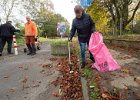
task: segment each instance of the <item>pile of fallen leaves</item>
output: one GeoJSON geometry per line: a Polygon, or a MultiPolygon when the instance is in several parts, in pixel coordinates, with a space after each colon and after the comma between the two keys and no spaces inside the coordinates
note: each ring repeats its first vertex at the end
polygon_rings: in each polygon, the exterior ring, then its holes
{"type": "MultiPolygon", "coordinates": [[[[128,86],[128,85],[124,83],[124,88],[122,89],[116,88],[113,86],[111,86],[110,81],[111,81],[110,78],[113,77],[115,78],[117,75],[115,74],[117,73],[108,73],[108,75],[107,75],[100,73],[94,71],[92,76],[93,76],[92,80],[89,80],[88,86],[90,90],[90,92],[92,91],[94,92],[91,92],[95,94],[89,95],[94,98],[95,97],[99,98],[96,100],[128,100],[128,97],[131,100],[131,98],[137,98],[133,100],[140,100],[140,94],[139,90],[134,89],[134,87],[128,86]],[[94,85],[93,83],[94,81],[94,85]]],[[[135,78],[134,79],[134,81],[139,84],[140,84],[140,80],[138,78],[134,77],[133,73],[131,69],[129,68],[122,68],[120,72],[117,74],[121,74],[117,76],[121,77],[124,78],[128,76],[129,75],[135,78]]]]}
{"type": "Polygon", "coordinates": [[[77,57],[73,55],[71,58],[72,60],[72,68],[73,72],[74,73],[70,74],[70,70],[68,60],[68,58],[63,58],[58,60],[58,62],[59,62],[57,66],[58,70],[62,73],[62,77],[57,78],[57,80],[52,83],[56,86],[59,84],[60,86],[60,88],[62,92],[61,95],[62,93],[62,100],[82,100],[82,88],[80,80],[80,77],[79,66],[77,62],[77,57]]]}

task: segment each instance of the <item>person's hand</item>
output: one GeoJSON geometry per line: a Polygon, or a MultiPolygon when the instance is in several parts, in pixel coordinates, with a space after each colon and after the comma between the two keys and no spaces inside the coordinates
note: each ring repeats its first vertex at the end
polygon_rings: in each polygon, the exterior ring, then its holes
{"type": "Polygon", "coordinates": [[[72,39],[68,39],[69,42],[72,42],[72,39]]]}
{"type": "Polygon", "coordinates": [[[26,34],[26,33],[25,32],[21,34],[24,38],[26,34]]]}
{"type": "Polygon", "coordinates": [[[21,32],[20,29],[17,29],[17,32],[21,32]]]}
{"type": "Polygon", "coordinates": [[[37,39],[37,36],[34,36],[35,39],[37,39]]]}

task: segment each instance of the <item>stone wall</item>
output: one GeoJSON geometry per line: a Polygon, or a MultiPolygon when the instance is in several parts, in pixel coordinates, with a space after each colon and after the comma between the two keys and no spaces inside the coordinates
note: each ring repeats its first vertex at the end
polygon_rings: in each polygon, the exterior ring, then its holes
{"type": "Polygon", "coordinates": [[[131,48],[137,49],[140,50],[140,41],[136,41],[126,40],[122,40],[108,39],[104,39],[105,44],[108,45],[112,45],[120,47],[131,48]]]}

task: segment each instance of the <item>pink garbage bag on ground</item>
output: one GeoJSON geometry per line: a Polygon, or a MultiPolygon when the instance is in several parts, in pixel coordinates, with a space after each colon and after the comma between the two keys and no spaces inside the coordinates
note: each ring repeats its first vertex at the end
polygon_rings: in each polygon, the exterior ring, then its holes
{"type": "Polygon", "coordinates": [[[114,71],[121,68],[113,58],[111,54],[106,46],[103,41],[103,36],[100,34],[102,33],[96,32],[92,34],[90,40],[89,45],[89,49],[90,51],[93,55],[95,59],[95,63],[91,66],[94,68],[95,68],[100,72],[105,72],[114,71]]]}

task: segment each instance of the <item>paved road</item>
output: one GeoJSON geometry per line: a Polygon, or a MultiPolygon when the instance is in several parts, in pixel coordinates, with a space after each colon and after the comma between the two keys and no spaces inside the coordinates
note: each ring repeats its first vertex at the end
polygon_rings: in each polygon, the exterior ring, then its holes
{"type": "Polygon", "coordinates": [[[58,89],[57,87],[51,86],[50,82],[56,79],[60,74],[55,68],[56,62],[53,62],[49,60],[52,57],[50,51],[50,47],[47,43],[43,43],[42,45],[42,49],[39,51],[38,51],[36,56],[27,56],[27,55],[23,53],[23,49],[20,48],[19,54],[18,56],[12,55],[8,56],[5,52],[3,57],[0,57],[0,100],[58,100],[58,98],[54,98],[56,97],[52,96],[52,92],[57,91],[58,89]],[[51,66],[52,67],[44,68],[41,66],[46,65],[47,64],[51,64],[51,66]]]}
{"type": "Polygon", "coordinates": [[[114,58],[118,63],[121,67],[121,70],[116,71],[112,72],[104,73],[99,73],[99,72],[95,70],[93,72],[93,76],[95,80],[95,77],[99,77],[100,75],[101,81],[99,83],[102,88],[104,87],[110,90],[110,91],[114,89],[114,88],[120,91],[120,93],[122,96],[127,98],[127,100],[140,100],[140,51],[130,50],[129,51],[122,48],[121,49],[113,48],[109,50],[110,51],[114,58]]]}
{"type": "MultiPolygon", "coordinates": [[[[36,56],[27,56],[27,55],[23,53],[23,49],[21,47],[19,52],[19,56],[10,55],[10,56],[5,53],[3,57],[0,57],[0,100],[59,100],[59,98],[54,97],[51,93],[57,92],[59,88],[54,86],[49,83],[53,81],[61,74],[56,70],[55,65],[56,67],[56,62],[50,61],[49,59],[53,57],[50,52],[50,45],[46,43],[42,43],[42,50],[38,51],[36,56]],[[43,68],[42,66],[50,63],[51,67],[43,68]]],[[[124,50],[111,49],[111,54],[112,52],[113,56],[118,62],[122,67],[122,70],[113,72],[111,73],[100,73],[100,75],[101,75],[103,79],[101,83],[99,83],[103,86],[111,87],[113,88],[115,87],[122,90],[127,88],[126,87],[126,86],[135,92],[139,93],[140,87],[140,86],[135,80],[134,82],[134,78],[140,79],[140,60],[139,55],[140,53],[130,53],[124,50]],[[131,74],[135,75],[131,75],[127,73],[128,69],[130,69],[131,74]]],[[[133,95],[133,93],[130,98],[129,100],[135,100],[135,98],[131,98],[131,97],[135,97],[133,95]]],[[[98,72],[94,70],[93,73],[95,74],[94,76],[99,73],[98,72]]]]}

